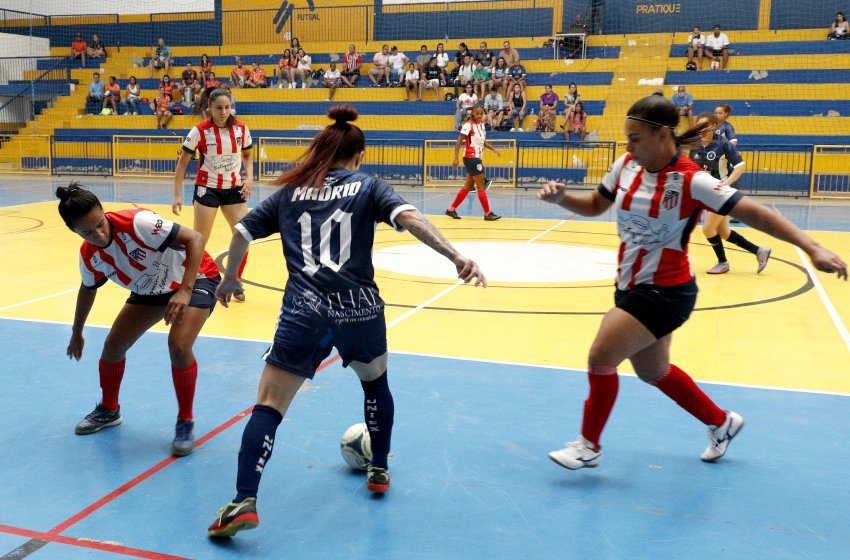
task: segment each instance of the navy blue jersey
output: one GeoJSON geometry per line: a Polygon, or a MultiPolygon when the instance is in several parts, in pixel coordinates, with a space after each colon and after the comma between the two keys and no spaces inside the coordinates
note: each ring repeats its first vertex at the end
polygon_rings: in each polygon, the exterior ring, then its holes
{"type": "Polygon", "coordinates": [[[715,178],[719,180],[722,178],[720,172],[720,162],[722,156],[726,157],[728,167],[727,171],[744,163],[742,158],[739,153],[731,143],[723,136],[719,137],[715,136],[711,143],[701,148],[697,149],[691,151],[689,157],[715,178]]]}
{"type": "Polygon", "coordinates": [[[734,127],[727,121],[725,121],[716,128],[714,134],[716,138],[724,137],[730,142],[736,139],[736,135],[734,127]]]}

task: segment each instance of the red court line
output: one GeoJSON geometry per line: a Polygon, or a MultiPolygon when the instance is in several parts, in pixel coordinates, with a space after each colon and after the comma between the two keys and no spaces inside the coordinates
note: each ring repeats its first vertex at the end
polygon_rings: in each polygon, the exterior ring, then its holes
{"type": "Polygon", "coordinates": [[[75,538],[19,528],[0,524],[0,532],[21,536],[44,541],[110,552],[127,556],[152,560],[191,560],[187,558],[128,547],[120,545],[88,540],[83,540],[75,538]]]}

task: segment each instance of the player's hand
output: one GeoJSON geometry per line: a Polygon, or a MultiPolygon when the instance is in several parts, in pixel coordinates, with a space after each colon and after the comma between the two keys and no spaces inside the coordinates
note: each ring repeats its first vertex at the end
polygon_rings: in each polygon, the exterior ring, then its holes
{"type": "Polygon", "coordinates": [[[175,215],[179,216],[181,213],[183,205],[181,197],[174,197],[172,204],[172,210],[175,215]]]}
{"type": "Polygon", "coordinates": [[[81,359],[85,342],[82,333],[72,333],[72,335],[66,352],[70,360],[72,358],[78,361],[81,359]]]}
{"type": "Polygon", "coordinates": [[[810,257],[813,264],[817,270],[829,273],[837,273],[838,277],[847,281],[848,277],[847,264],[837,255],[822,247],[818,247],[810,257]]]}
{"type": "Polygon", "coordinates": [[[455,157],[452,163],[453,167],[457,168],[458,166],[459,168],[459,161],[457,157],[455,157]]]}
{"type": "Polygon", "coordinates": [[[248,200],[252,194],[253,180],[252,178],[248,178],[244,183],[240,190],[240,194],[243,200],[248,200]]]}
{"type": "Polygon", "coordinates": [[[216,299],[226,308],[228,307],[234,292],[242,288],[241,283],[237,278],[228,279],[226,276],[221,282],[217,288],[215,294],[216,299]]]}
{"type": "Polygon", "coordinates": [[[458,278],[462,279],[464,283],[471,283],[474,279],[474,286],[477,287],[480,285],[485,288],[487,287],[487,280],[479,268],[478,264],[472,260],[459,254],[453,259],[458,273],[458,278]]]}
{"type": "Polygon", "coordinates": [[[180,288],[174,294],[171,298],[166,308],[165,321],[165,325],[177,324],[182,320],[191,298],[191,290],[180,288]]]}
{"type": "Polygon", "coordinates": [[[558,204],[564,199],[567,188],[565,184],[552,181],[547,182],[537,194],[538,199],[549,203],[558,204]]]}

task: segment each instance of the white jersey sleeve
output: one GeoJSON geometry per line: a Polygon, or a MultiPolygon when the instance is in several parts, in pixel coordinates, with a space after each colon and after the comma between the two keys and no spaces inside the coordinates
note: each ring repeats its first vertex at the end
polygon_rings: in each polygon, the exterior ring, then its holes
{"type": "Polygon", "coordinates": [[[706,172],[700,171],[693,175],[690,185],[690,194],[693,199],[715,213],[722,215],[727,215],[739,200],[742,196],[740,192],[730,186],[723,184],[706,172]]]}
{"type": "Polygon", "coordinates": [[[197,126],[194,126],[187,135],[185,140],[183,144],[184,149],[190,153],[194,153],[199,144],[201,139],[201,135],[199,130],[197,126]]]}
{"type": "Polygon", "coordinates": [[[604,177],[598,189],[607,200],[615,201],[618,185],[617,183],[622,169],[629,154],[627,153],[619,157],[614,163],[604,177]]]}
{"type": "Polygon", "coordinates": [[[469,119],[462,126],[459,132],[460,134],[465,136],[469,136],[471,131],[472,123],[469,119]]]}
{"type": "Polygon", "coordinates": [[[156,214],[148,210],[144,210],[137,213],[134,218],[133,223],[134,232],[143,243],[149,247],[161,252],[165,250],[171,243],[179,230],[179,225],[156,214]]]}

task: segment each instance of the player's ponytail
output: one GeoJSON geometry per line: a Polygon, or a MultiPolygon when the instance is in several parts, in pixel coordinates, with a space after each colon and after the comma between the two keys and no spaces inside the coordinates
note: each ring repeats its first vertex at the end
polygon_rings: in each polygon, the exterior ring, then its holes
{"type": "Polygon", "coordinates": [[[641,99],[634,103],[627,113],[627,118],[659,129],[668,128],[677,145],[688,148],[701,146],[701,135],[704,130],[714,124],[709,122],[693,126],[680,134],[676,134],[675,130],[679,122],[680,116],[678,110],[671,100],[655,94],[641,99]]]}
{"type": "Polygon", "coordinates": [[[353,106],[345,104],[332,107],[326,116],[335,121],[315,137],[303,154],[296,159],[296,167],[278,177],[271,183],[281,186],[309,186],[318,187],[322,186],[328,170],[352,158],[365,150],[365,136],[360,128],[350,123],[358,119],[358,113],[353,106]]]}
{"type": "Polygon", "coordinates": [[[56,197],[60,199],[58,210],[67,227],[72,230],[77,220],[85,216],[94,209],[98,208],[102,210],[102,206],[98,198],[91,192],[83,188],[78,182],[75,181],[64,187],[58,187],[55,192],[56,197]]]}

